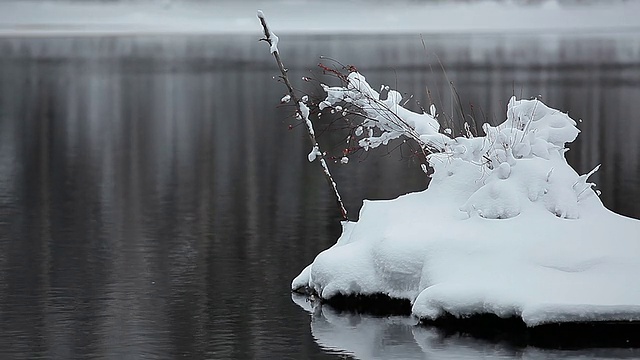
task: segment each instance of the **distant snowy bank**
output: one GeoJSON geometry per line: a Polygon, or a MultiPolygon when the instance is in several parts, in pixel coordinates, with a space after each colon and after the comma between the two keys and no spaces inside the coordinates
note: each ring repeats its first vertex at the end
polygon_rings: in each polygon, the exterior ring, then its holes
{"type": "Polygon", "coordinates": [[[325,87],[327,97],[320,107],[352,106],[359,109],[365,117],[358,144],[363,147],[376,147],[401,136],[412,138],[422,147],[434,150],[427,157],[428,165],[435,170],[427,190],[384,201],[365,201],[358,222],[344,222],[342,234],[335,245],[319,254],[292,282],[292,291],[310,292],[325,300],[338,295],[383,295],[412,302],[412,314],[422,319],[437,319],[446,315],[465,317],[478,314],[494,314],[503,318],[518,316],[529,326],[551,323],[606,321],[640,321],[640,221],[615,214],[604,207],[588,178],[592,173],[580,175],[565,161],[566,144],[574,141],[579,132],[575,120],[537,100],[509,100],[505,121],[497,126],[483,125],[484,136],[451,138],[447,130],[440,129],[434,107],[428,113],[416,114],[402,107],[400,94],[390,89],[386,98],[372,89],[361,74],[352,71],[342,87],[325,87]]]}
{"type": "Polygon", "coordinates": [[[638,31],[640,27],[636,16],[640,11],[640,2],[604,2],[587,6],[563,6],[554,0],[549,0],[537,5],[524,6],[506,2],[482,1],[471,3],[438,4],[385,1],[376,2],[358,1],[302,1],[276,0],[264,2],[254,0],[221,2],[177,1],[88,2],[68,1],[14,1],[0,1],[0,36],[32,36],[189,33],[222,34],[255,33],[255,9],[260,8],[271,15],[271,20],[279,24],[278,33],[317,34],[371,33],[442,33],[495,32],[524,33],[587,32],[598,34],[609,31],[638,31]]]}

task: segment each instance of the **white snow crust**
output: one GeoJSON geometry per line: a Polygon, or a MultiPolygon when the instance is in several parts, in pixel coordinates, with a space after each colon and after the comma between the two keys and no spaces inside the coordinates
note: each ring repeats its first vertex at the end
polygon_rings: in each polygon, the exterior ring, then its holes
{"type": "MultiPolygon", "coordinates": [[[[502,317],[520,316],[528,326],[564,322],[640,320],[640,221],[615,214],[604,207],[588,179],[592,172],[580,176],[565,160],[565,144],[574,141],[579,132],[570,116],[535,100],[509,100],[505,121],[497,126],[483,125],[485,136],[473,138],[460,137],[453,139],[438,131],[437,123],[429,114],[415,114],[401,107],[390,91],[388,100],[375,102],[375,113],[395,113],[419,138],[441,150],[427,158],[430,166],[435,170],[427,190],[390,200],[364,202],[358,222],[344,222],[342,234],[334,246],[322,252],[292,282],[292,290],[308,287],[324,299],[339,294],[382,294],[411,301],[413,314],[424,319],[434,319],[448,313],[460,317],[490,312],[502,317]]],[[[326,107],[345,102],[352,104],[362,99],[353,94],[342,96],[353,90],[353,85],[327,88],[326,107]]],[[[388,138],[397,137],[397,129],[386,123],[367,120],[364,127],[389,127],[375,133],[364,131],[365,138],[382,143],[388,138]]],[[[374,99],[379,96],[366,84],[362,91],[374,99]]],[[[349,77],[365,85],[365,78],[353,72],[349,77]]]]}

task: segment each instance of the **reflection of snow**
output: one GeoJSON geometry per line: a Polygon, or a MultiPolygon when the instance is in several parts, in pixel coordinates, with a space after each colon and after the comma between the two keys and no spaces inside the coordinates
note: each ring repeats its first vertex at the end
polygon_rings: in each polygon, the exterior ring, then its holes
{"type": "Polygon", "coordinates": [[[357,107],[367,117],[362,125],[370,129],[364,139],[372,143],[388,134],[395,138],[403,135],[439,151],[427,158],[435,171],[428,189],[392,200],[364,202],[358,222],[345,223],[343,233],[336,245],[320,254],[292,283],[293,290],[308,287],[325,299],[338,294],[383,294],[413,302],[413,314],[426,319],[435,319],[447,313],[462,317],[480,313],[490,313],[503,317],[519,316],[529,326],[558,322],[640,320],[640,291],[635,274],[640,273],[640,221],[612,213],[603,206],[588,179],[592,172],[579,176],[565,160],[565,144],[574,141],[579,131],[570,117],[536,100],[511,100],[507,106],[507,120],[497,126],[483,125],[485,136],[452,139],[425,125],[431,120],[426,114],[418,115],[400,106],[398,101],[382,100],[359,73],[351,72],[344,87],[324,87],[327,94],[325,105],[347,104],[357,107]]]}
{"type": "Polygon", "coordinates": [[[587,7],[573,6],[563,7],[552,1],[544,3],[540,6],[520,6],[508,3],[478,2],[470,4],[439,5],[410,2],[397,6],[395,2],[381,2],[373,5],[357,2],[322,1],[318,2],[295,2],[280,0],[266,2],[246,1],[202,3],[198,2],[114,3],[71,3],[18,1],[0,3],[0,34],[30,33],[49,34],[71,33],[84,34],[109,33],[162,33],[183,32],[226,33],[259,33],[260,28],[255,15],[257,9],[265,10],[271,23],[281,32],[314,33],[393,33],[494,31],[511,32],[523,31],[536,32],[586,30],[598,31],[616,29],[638,29],[638,22],[635,16],[640,10],[639,3],[604,3],[587,7]]]}
{"type": "Polygon", "coordinates": [[[5,121],[0,124],[0,207],[5,208],[6,209],[12,201],[12,194],[15,194],[17,182],[16,177],[19,164],[16,160],[17,145],[16,140],[18,137],[14,121],[5,121]]]}
{"type": "Polygon", "coordinates": [[[542,349],[530,346],[525,343],[519,343],[515,348],[507,339],[515,334],[505,334],[489,341],[469,336],[461,336],[457,333],[446,333],[434,327],[416,326],[416,320],[408,317],[374,317],[363,314],[339,313],[327,306],[314,305],[306,302],[304,297],[294,295],[293,300],[304,309],[313,314],[311,325],[312,335],[319,346],[325,350],[344,354],[363,359],[467,359],[493,358],[542,359],[555,358],[572,359],[597,358],[601,359],[632,358],[640,356],[640,351],[633,349],[606,349],[562,350],[542,349]]]}

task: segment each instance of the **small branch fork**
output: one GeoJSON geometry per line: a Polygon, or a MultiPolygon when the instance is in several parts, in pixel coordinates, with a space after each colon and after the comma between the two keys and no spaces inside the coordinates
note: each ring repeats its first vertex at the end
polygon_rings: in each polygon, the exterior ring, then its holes
{"type": "Polygon", "coordinates": [[[287,70],[284,66],[277,48],[278,38],[268,27],[266,20],[262,11],[258,11],[257,14],[263,28],[264,36],[260,41],[265,41],[270,45],[271,51],[275,59],[281,73],[281,77],[287,87],[288,92],[296,107],[297,118],[304,121],[306,125],[309,139],[314,150],[317,149],[316,156],[320,162],[325,177],[336,198],[343,220],[348,221],[347,212],[337,188],[336,184],[330,172],[326,162],[324,154],[319,148],[311,121],[308,119],[309,113],[308,109],[304,103],[297,97],[287,74],[287,70]]]}

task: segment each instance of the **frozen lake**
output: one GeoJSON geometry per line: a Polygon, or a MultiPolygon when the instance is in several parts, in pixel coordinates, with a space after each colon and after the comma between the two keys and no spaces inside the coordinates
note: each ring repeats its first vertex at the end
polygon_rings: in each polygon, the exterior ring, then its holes
{"type": "MultiPolygon", "coordinates": [[[[344,354],[360,358],[393,358],[510,359],[555,357],[578,358],[640,358],[638,349],[542,349],[495,338],[485,339],[414,326],[412,318],[384,318],[338,313],[326,308],[311,316],[291,300],[289,282],[319,251],[332,245],[340,231],[339,216],[317,164],[307,163],[308,141],[301,126],[288,131],[290,108],[277,106],[286,88],[272,79],[278,73],[265,45],[249,35],[235,36],[141,36],[0,38],[0,357],[19,359],[50,358],[334,358],[344,354]]],[[[453,81],[466,117],[478,123],[502,121],[509,96],[540,96],[550,106],[570,112],[582,131],[566,158],[582,174],[603,163],[593,179],[607,208],[640,219],[640,37],[634,32],[597,35],[438,35],[421,38],[416,35],[281,36],[280,51],[295,80],[320,76],[318,56],[324,55],[358,67],[372,84],[388,84],[428,105],[427,87],[439,109],[461,119],[448,82],[453,81]]],[[[391,153],[373,152],[333,170],[351,214],[356,214],[362,200],[389,198],[427,187],[426,178],[405,147],[391,153]]],[[[340,132],[326,132],[319,138],[331,155],[339,156],[344,148],[340,132]]],[[[314,92],[309,82],[301,87],[314,92]]]]}

